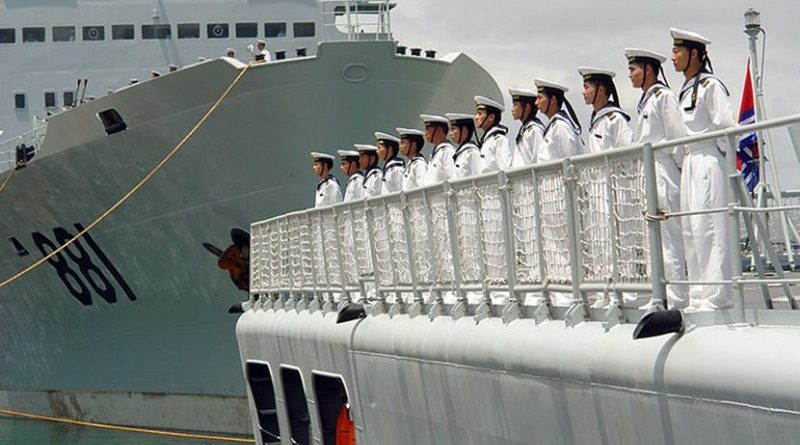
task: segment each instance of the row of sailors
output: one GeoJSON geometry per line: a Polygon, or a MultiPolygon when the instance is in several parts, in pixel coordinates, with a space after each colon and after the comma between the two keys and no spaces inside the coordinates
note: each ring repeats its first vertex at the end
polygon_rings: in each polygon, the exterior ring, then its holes
{"type": "MultiPolygon", "coordinates": [[[[426,131],[397,128],[398,137],[384,133],[375,133],[377,145],[355,145],[356,151],[339,151],[342,171],[349,178],[343,198],[337,180],[330,175],[334,156],[314,152],[315,172],[322,179],[317,188],[316,206],[322,206],[407,190],[444,181],[559,159],[588,152],[592,153],[633,144],[655,143],[727,128],[735,125],[728,92],[721,80],[714,76],[707,50],[710,40],[696,33],[672,28],[670,32],[673,40],[672,61],[677,71],[684,74],[685,82],[678,96],[669,88],[662,66],[668,58],[652,50],[626,49],[625,55],[629,64],[629,77],[634,88],[643,90],[637,106],[638,117],[633,130],[627,125],[631,118],[620,108],[613,71],[584,67],[578,69],[583,81],[584,102],[593,107],[586,144],[580,139],[581,127],[565,95],[568,87],[541,79],[535,79],[536,92],[516,89],[509,90],[513,101],[512,115],[522,122],[514,150],[506,137],[507,129],[500,122],[504,106],[488,97],[475,96],[476,114],[420,115],[426,131]],[[425,141],[435,146],[429,162],[420,153],[425,141]],[[472,142],[477,127],[484,131],[479,146],[472,142]],[[549,119],[547,126],[538,118],[538,111],[549,119]],[[398,149],[409,161],[407,166],[398,157],[398,149]],[[384,162],[382,169],[378,169],[378,159],[384,162]]],[[[659,209],[666,211],[709,209],[727,206],[723,141],[712,141],[656,154],[659,209]]],[[[725,213],[667,219],[661,226],[666,279],[673,281],[689,280],[711,282],[731,279],[730,260],[726,253],[727,229],[725,213]]],[[[729,285],[694,285],[689,289],[681,285],[670,285],[667,289],[668,303],[673,307],[708,311],[732,306],[729,285]]]]}

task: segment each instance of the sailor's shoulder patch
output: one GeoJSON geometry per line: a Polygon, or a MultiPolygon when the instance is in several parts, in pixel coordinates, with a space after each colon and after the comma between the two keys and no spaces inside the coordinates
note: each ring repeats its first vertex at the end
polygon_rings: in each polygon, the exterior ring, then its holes
{"type": "Polygon", "coordinates": [[[617,114],[619,113],[613,112],[609,114],[609,121],[613,122],[617,117],[617,114]]]}
{"type": "Polygon", "coordinates": [[[663,88],[657,88],[654,92],[655,97],[660,97],[663,93],[663,88]]]}

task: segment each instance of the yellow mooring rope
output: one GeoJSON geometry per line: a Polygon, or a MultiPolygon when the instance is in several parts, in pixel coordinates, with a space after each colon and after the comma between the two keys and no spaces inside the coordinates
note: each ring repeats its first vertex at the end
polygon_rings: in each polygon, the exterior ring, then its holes
{"type": "Polygon", "coordinates": [[[18,167],[22,165],[22,162],[18,162],[17,164],[12,167],[10,172],[8,176],[6,178],[3,183],[0,187],[0,195],[5,191],[14,176],[16,171],[18,167]]]}
{"type": "Polygon", "coordinates": [[[118,431],[140,434],[188,439],[202,440],[235,443],[255,443],[254,439],[224,436],[185,433],[133,427],[129,427],[93,422],[75,420],[34,414],[2,409],[0,409],[0,415],[42,421],[99,429],[118,431]]]}
{"type": "Polygon", "coordinates": [[[130,190],[112,206],[69,240],[41,259],[35,262],[26,268],[0,283],[0,288],[7,286],[40,266],[47,261],[67,248],[96,226],[120,207],[131,197],[137,192],[165,165],[174,157],[207,121],[220,105],[251,66],[249,63],[240,72],[214,104],[182,140],[143,178],[130,190]]]}

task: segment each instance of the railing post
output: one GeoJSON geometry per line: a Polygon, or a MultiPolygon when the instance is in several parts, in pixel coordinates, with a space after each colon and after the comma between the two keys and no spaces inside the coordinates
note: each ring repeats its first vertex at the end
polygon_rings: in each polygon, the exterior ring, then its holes
{"type": "MultiPolygon", "coordinates": [[[[442,272],[439,268],[434,251],[435,247],[435,233],[433,221],[433,213],[428,190],[422,191],[425,204],[426,214],[426,221],[427,232],[430,237],[430,242],[432,246],[432,253],[433,253],[430,264],[431,269],[430,274],[432,285],[437,282],[441,283],[442,272]]],[[[431,291],[433,295],[434,307],[438,307],[437,312],[441,308],[444,302],[441,290],[434,290],[431,285],[431,291]]]]}
{"type": "Polygon", "coordinates": [[[513,206],[512,183],[505,171],[501,171],[498,175],[498,187],[500,194],[503,237],[505,249],[506,265],[507,274],[506,278],[509,294],[509,303],[503,314],[503,318],[505,322],[509,322],[520,317],[521,311],[521,304],[518,293],[516,289],[517,281],[517,262],[513,218],[513,206]]]}
{"type": "Polygon", "coordinates": [[[462,287],[462,270],[461,255],[459,245],[457,222],[457,206],[455,193],[448,181],[443,184],[443,193],[447,201],[447,225],[450,238],[454,277],[454,284],[457,302],[453,307],[451,311],[451,316],[456,319],[468,315],[467,307],[466,294],[462,287]]]}
{"type": "Polygon", "coordinates": [[[550,292],[546,290],[547,278],[547,267],[544,252],[542,222],[541,194],[539,187],[539,180],[536,168],[531,168],[531,179],[533,183],[534,227],[536,238],[535,252],[537,256],[539,275],[539,279],[542,286],[542,298],[543,302],[536,310],[535,317],[537,324],[552,317],[552,302],[550,296],[550,292]]]}
{"type": "Polygon", "coordinates": [[[583,278],[579,220],[577,209],[577,185],[576,168],[569,159],[565,159],[562,164],[565,195],[565,205],[567,221],[567,234],[570,263],[570,271],[573,293],[573,302],[566,315],[567,324],[573,325],[583,320],[589,320],[588,303],[586,294],[580,290],[583,278]]]}
{"type": "MultiPolygon", "coordinates": [[[[647,218],[650,253],[651,279],[653,290],[651,305],[667,308],[665,273],[662,246],[661,223],[653,218],[647,218]]],[[[655,157],[652,145],[648,143],[644,145],[642,150],[646,187],[646,207],[648,216],[654,216],[658,214],[658,193],[657,178],[655,168],[655,157]]]]}
{"type": "Polygon", "coordinates": [[[478,191],[480,189],[474,180],[471,184],[473,189],[474,206],[477,225],[476,229],[478,234],[476,242],[476,246],[478,254],[478,266],[479,282],[481,283],[482,291],[481,303],[478,305],[484,307],[480,310],[483,315],[489,315],[492,311],[484,309],[490,308],[492,304],[488,287],[487,278],[487,269],[486,264],[487,256],[484,243],[485,237],[485,233],[483,221],[483,198],[478,191]]]}
{"type": "Polygon", "coordinates": [[[372,235],[373,234],[372,211],[368,200],[364,200],[365,216],[368,238],[369,240],[370,256],[372,260],[372,274],[374,281],[374,288],[377,301],[373,306],[373,313],[383,313],[385,310],[385,298],[381,290],[380,279],[378,272],[377,274],[378,262],[377,253],[372,235]]]}
{"type": "Polygon", "coordinates": [[[745,318],[745,298],[743,286],[740,282],[742,278],[741,251],[740,240],[741,240],[739,220],[740,222],[740,213],[735,209],[736,203],[735,199],[736,195],[736,190],[734,186],[734,182],[739,174],[737,166],[736,140],[736,136],[732,131],[728,136],[728,146],[726,152],[726,167],[728,180],[727,183],[729,196],[728,197],[729,214],[728,223],[728,254],[730,259],[731,277],[732,281],[731,290],[736,292],[737,296],[733,301],[734,307],[734,311],[739,318],[739,320],[743,322],[745,318]]]}
{"type": "Polygon", "coordinates": [[[342,291],[342,296],[339,307],[344,307],[351,303],[350,293],[347,289],[347,282],[344,267],[345,267],[342,254],[342,250],[344,247],[339,231],[340,224],[339,220],[340,216],[339,210],[343,207],[338,207],[333,210],[333,223],[335,228],[334,232],[335,236],[336,247],[335,251],[336,257],[339,267],[339,275],[342,291]]]}
{"type": "MultiPolygon", "coordinates": [[[[613,185],[613,171],[609,157],[605,156],[606,174],[605,180],[606,184],[606,204],[608,211],[608,221],[611,247],[610,245],[612,264],[610,282],[613,283],[617,282],[620,276],[619,265],[620,252],[617,250],[620,245],[619,223],[615,216],[615,203],[613,185]]],[[[622,303],[623,297],[621,292],[614,291],[616,300],[622,303]]]]}
{"type": "Polygon", "coordinates": [[[410,222],[411,218],[407,197],[404,192],[401,198],[401,203],[403,215],[403,223],[406,242],[407,257],[409,262],[409,270],[411,281],[414,303],[412,307],[414,311],[421,311],[423,304],[423,300],[422,295],[418,288],[418,280],[416,268],[416,252],[414,248],[414,240],[410,222]]]}

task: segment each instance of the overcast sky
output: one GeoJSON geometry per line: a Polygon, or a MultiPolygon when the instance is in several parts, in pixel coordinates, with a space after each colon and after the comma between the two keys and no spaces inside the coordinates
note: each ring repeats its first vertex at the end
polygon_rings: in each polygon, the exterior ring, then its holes
{"type": "MultiPolygon", "coordinates": [[[[670,56],[671,44],[668,28],[675,27],[695,31],[713,40],[708,50],[716,73],[730,88],[734,111],[738,112],[748,52],[748,40],[744,32],[744,12],[751,7],[760,12],[763,26],[767,33],[766,66],[764,84],[767,112],[770,118],[800,113],[800,34],[798,30],[800,15],[800,0],[671,0],[667,1],[645,0],[560,1],[516,0],[397,0],[398,6],[394,11],[392,27],[396,38],[405,46],[437,49],[442,54],[460,50],[470,55],[493,75],[504,92],[510,87],[533,88],[532,78],[540,77],[557,81],[571,87],[568,97],[578,112],[584,126],[590,112],[580,96],[582,82],[576,70],[579,65],[596,66],[618,72],[617,85],[625,109],[632,112],[641,93],[632,88],[627,77],[627,63],[622,52],[628,47],[648,48],[670,56]]],[[[773,133],[775,156],[779,161],[781,182],[784,188],[800,188],[800,165],[784,128],[773,133]]],[[[684,80],[668,61],[665,65],[666,76],[674,89],[678,89],[684,80]]],[[[510,97],[506,94],[503,101],[510,106],[510,97]]],[[[515,132],[517,125],[510,125],[515,132]]]]}

